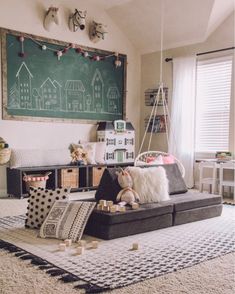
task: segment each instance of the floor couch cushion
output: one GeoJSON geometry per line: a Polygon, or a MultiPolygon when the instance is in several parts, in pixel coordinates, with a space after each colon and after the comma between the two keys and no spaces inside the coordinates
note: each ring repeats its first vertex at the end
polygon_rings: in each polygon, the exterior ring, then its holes
{"type": "Polygon", "coordinates": [[[204,193],[197,193],[188,191],[188,192],[184,194],[176,195],[171,196],[171,200],[166,202],[174,204],[174,211],[181,211],[193,209],[201,207],[209,206],[214,205],[218,205],[222,203],[222,197],[219,195],[210,194],[204,193]]]}
{"type": "Polygon", "coordinates": [[[163,215],[169,213],[173,213],[173,204],[167,204],[164,202],[160,203],[155,203],[141,204],[139,209],[138,210],[134,210],[128,207],[127,208],[126,212],[121,212],[111,213],[102,211],[95,209],[92,213],[90,217],[89,222],[98,222],[102,224],[109,225],[120,223],[125,223],[137,220],[141,220],[155,216],[163,215]]]}
{"type": "Polygon", "coordinates": [[[112,213],[95,210],[92,213],[88,221],[87,225],[85,229],[85,233],[96,237],[109,240],[110,239],[122,237],[126,236],[145,232],[167,227],[172,226],[173,218],[173,204],[157,203],[152,203],[150,204],[142,204],[139,210],[133,210],[129,208],[126,212],[119,212],[112,214],[112,213]]]}
{"type": "Polygon", "coordinates": [[[85,229],[85,234],[87,234],[99,238],[107,240],[128,236],[155,230],[172,226],[173,220],[172,212],[167,214],[155,216],[148,218],[143,219],[139,219],[128,222],[117,223],[110,225],[109,223],[108,225],[97,222],[93,222],[91,218],[89,220],[85,229]]]}
{"type": "Polygon", "coordinates": [[[200,207],[196,208],[182,211],[175,211],[173,219],[174,225],[178,225],[206,219],[219,216],[221,215],[223,206],[222,204],[217,204],[219,205],[215,205],[200,207]]]}

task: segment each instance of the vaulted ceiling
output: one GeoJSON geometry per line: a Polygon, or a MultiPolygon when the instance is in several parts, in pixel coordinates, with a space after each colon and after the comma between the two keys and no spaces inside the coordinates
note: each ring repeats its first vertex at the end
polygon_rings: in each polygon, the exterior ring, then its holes
{"type": "Polygon", "coordinates": [[[105,9],[108,14],[125,34],[137,49],[142,53],[148,53],[160,50],[161,38],[161,16],[163,16],[163,48],[167,49],[205,41],[208,36],[225,20],[234,9],[234,0],[146,0],[98,0],[98,3],[105,9]]]}

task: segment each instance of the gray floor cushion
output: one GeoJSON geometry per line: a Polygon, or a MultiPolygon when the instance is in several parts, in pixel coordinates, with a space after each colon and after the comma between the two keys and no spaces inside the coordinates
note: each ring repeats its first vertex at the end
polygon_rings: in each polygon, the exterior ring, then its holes
{"type": "Polygon", "coordinates": [[[171,200],[167,202],[170,203],[174,204],[174,211],[181,211],[188,210],[196,208],[208,206],[221,204],[222,202],[222,197],[219,195],[210,194],[204,193],[196,193],[188,191],[188,192],[184,194],[176,195],[171,196],[171,200]]]}
{"type": "Polygon", "coordinates": [[[129,208],[126,212],[120,212],[112,213],[101,211],[95,209],[92,213],[90,217],[89,222],[97,222],[101,224],[110,225],[120,223],[125,223],[133,221],[140,220],[170,213],[173,213],[173,204],[165,203],[164,202],[160,203],[142,204],[138,210],[134,210],[129,208]]]}

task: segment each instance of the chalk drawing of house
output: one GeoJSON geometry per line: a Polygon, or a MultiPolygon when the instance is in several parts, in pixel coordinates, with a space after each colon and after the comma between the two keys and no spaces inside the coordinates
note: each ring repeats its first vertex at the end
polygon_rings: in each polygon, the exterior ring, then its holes
{"type": "Polygon", "coordinates": [[[35,109],[39,110],[43,109],[43,100],[37,89],[34,88],[32,91],[32,108],[35,109]]]}
{"type": "Polygon", "coordinates": [[[109,88],[107,93],[108,105],[108,112],[111,113],[118,113],[118,103],[120,95],[118,88],[116,86],[112,86],[110,87],[109,88]]]}
{"type": "Polygon", "coordinates": [[[16,74],[17,81],[19,94],[19,100],[20,108],[25,109],[29,109],[32,107],[31,92],[31,81],[33,77],[25,62],[22,62],[22,63],[19,69],[16,74]]]}
{"type": "Polygon", "coordinates": [[[67,111],[83,111],[85,110],[84,97],[85,88],[81,80],[67,80],[65,86],[65,92],[67,104],[67,111]]]}
{"type": "Polygon", "coordinates": [[[16,84],[14,84],[10,89],[9,99],[8,106],[10,108],[20,108],[19,97],[19,92],[18,88],[16,84]]]}
{"type": "Polygon", "coordinates": [[[97,69],[96,69],[93,77],[91,85],[93,90],[93,108],[95,112],[101,112],[104,108],[104,99],[103,94],[104,88],[104,84],[100,71],[97,69]]]}
{"type": "Polygon", "coordinates": [[[42,84],[40,87],[41,96],[43,101],[43,108],[45,109],[52,110],[56,111],[61,109],[61,88],[62,86],[56,81],[55,80],[53,81],[48,77],[42,84]]]}

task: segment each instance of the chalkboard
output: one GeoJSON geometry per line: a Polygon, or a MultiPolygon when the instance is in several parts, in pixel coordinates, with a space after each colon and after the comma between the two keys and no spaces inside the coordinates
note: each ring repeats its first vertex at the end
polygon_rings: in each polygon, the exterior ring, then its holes
{"type": "Polygon", "coordinates": [[[1,29],[3,88],[3,119],[29,120],[44,121],[73,121],[83,120],[84,122],[109,121],[120,119],[125,119],[126,72],[126,55],[121,54],[117,55],[122,65],[116,68],[115,64],[116,57],[113,52],[94,49],[77,45],[76,48],[71,48],[65,52],[59,59],[55,51],[59,51],[70,45],[67,43],[26,34],[19,32],[1,29]],[[87,58],[79,50],[89,53],[87,58]],[[100,60],[95,60],[94,56],[99,56],[100,60]],[[23,57],[18,53],[26,53],[23,57]],[[25,38],[20,40],[20,36],[25,38]]]}

